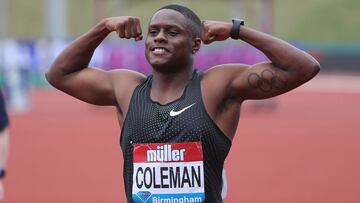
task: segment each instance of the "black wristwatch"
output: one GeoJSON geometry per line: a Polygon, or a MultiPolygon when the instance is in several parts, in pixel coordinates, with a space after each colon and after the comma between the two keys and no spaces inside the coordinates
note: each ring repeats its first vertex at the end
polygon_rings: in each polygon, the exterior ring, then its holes
{"type": "Polygon", "coordinates": [[[239,35],[240,27],[244,25],[244,20],[240,19],[238,19],[234,18],[233,20],[232,18],[232,22],[233,24],[232,29],[230,33],[230,37],[233,39],[239,39],[239,35]]]}

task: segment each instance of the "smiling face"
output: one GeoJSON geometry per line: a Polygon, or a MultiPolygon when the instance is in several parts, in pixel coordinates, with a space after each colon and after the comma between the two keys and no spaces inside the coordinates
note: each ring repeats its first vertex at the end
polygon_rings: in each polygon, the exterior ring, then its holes
{"type": "Polygon", "coordinates": [[[168,9],[162,9],[155,13],[150,22],[145,44],[145,53],[148,61],[154,69],[160,72],[175,72],[180,68],[192,66],[193,58],[193,51],[196,44],[192,33],[189,29],[189,26],[185,17],[180,13],[176,11],[168,9]]]}

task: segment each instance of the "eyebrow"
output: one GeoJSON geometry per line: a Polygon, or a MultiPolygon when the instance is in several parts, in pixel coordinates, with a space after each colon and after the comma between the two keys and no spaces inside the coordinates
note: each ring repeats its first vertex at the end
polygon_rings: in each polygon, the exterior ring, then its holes
{"type": "Polygon", "coordinates": [[[183,29],[183,30],[187,28],[183,28],[177,25],[168,25],[162,26],[158,24],[151,24],[153,25],[149,25],[149,29],[152,28],[166,27],[164,28],[167,29],[173,29],[171,28],[179,29],[183,29]]]}

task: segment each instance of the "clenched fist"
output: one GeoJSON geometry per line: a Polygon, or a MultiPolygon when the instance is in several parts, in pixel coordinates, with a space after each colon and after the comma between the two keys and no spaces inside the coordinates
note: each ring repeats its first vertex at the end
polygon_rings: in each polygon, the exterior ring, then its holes
{"type": "Polygon", "coordinates": [[[134,38],[136,42],[142,39],[142,32],[139,18],[134,16],[120,16],[118,17],[113,17],[105,19],[105,24],[107,29],[111,32],[115,31],[120,38],[125,38],[127,39],[134,38]]]}
{"type": "Polygon", "coordinates": [[[222,41],[226,40],[229,36],[232,28],[232,23],[217,21],[203,21],[202,24],[202,33],[201,40],[202,40],[204,44],[209,44],[215,41],[222,41]]]}

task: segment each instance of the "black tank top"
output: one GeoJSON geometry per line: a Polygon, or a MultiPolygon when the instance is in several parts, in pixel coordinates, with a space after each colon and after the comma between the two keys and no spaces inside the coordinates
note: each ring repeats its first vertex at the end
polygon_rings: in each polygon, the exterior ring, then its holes
{"type": "Polygon", "coordinates": [[[133,202],[132,197],[133,171],[133,156],[134,144],[143,143],[170,143],[193,142],[202,142],[204,171],[205,195],[205,202],[215,203],[222,202],[221,194],[222,188],[222,172],[225,159],[231,146],[231,142],[217,126],[209,116],[206,111],[203,102],[201,94],[200,82],[202,78],[202,72],[194,70],[192,79],[186,86],[182,96],[176,100],[165,105],[160,104],[151,100],[150,95],[152,80],[152,75],[148,76],[144,82],[135,88],[123,126],[120,139],[120,143],[124,159],[124,164],[123,175],[125,186],[125,190],[128,202],[133,202]],[[180,110],[190,106],[192,107],[187,109],[177,116],[170,116],[170,110],[180,110]]]}

